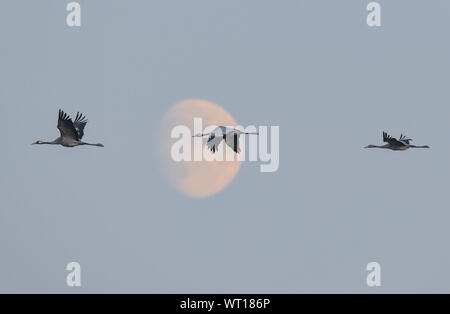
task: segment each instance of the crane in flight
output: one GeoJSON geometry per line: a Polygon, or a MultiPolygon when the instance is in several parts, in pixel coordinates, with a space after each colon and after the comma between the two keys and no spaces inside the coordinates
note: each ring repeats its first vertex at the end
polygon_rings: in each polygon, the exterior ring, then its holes
{"type": "Polygon", "coordinates": [[[41,145],[45,144],[52,145],[61,145],[65,147],[72,147],[84,145],[94,146],[101,147],[105,146],[102,144],[92,144],[80,141],[84,135],[84,129],[87,123],[86,117],[82,114],[78,112],[74,122],[63,110],[59,110],[58,122],[57,127],[60,132],[60,137],[55,140],[51,142],[47,142],[39,140],[31,144],[34,145],[36,144],[41,145]]]}
{"type": "Polygon", "coordinates": [[[218,150],[218,147],[223,139],[227,145],[236,153],[240,153],[239,140],[241,134],[259,135],[259,132],[243,132],[239,130],[234,128],[230,128],[222,126],[219,126],[209,133],[198,134],[191,137],[200,137],[209,136],[206,144],[213,154],[218,150]]]}
{"type": "Polygon", "coordinates": [[[383,132],[383,142],[387,143],[387,144],[380,146],[373,145],[369,145],[363,148],[381,148],[395,150],[402,150],[400,151],[406,150],[410,148],[431,148],[427,145],[420,146],[416,146],[409,143],[413,140],[409,138],[407,138],[402,133],[398,141],[396,138],[392,137],[385,132],[383,132]]]}

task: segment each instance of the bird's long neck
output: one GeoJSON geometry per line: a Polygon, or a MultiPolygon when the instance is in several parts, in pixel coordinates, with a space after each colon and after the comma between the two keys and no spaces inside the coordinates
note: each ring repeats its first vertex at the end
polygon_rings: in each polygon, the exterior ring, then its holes
{"type": "Polygon", "coordinates": [[[194,137],[202,137],[210,135],[212,133],[201,133],[203,134],[198,134],[191,136],[194,137]]]}

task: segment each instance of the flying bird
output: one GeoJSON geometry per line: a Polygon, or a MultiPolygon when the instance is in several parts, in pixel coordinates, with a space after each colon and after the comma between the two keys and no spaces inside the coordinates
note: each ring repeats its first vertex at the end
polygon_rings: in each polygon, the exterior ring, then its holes
{"type": "Polygon", "coordinates": [[[57,127],[60,132],[61,136],[52,142],[47,142],[39,140],[32,144],[32,145],[36,144],[61,145],[65,147],[72,147],[84,145],[103,147],[105,146],[102,144],[92,144],[80,141],[84,135],[84,128],[88,122],[83,114],[78,113],[74,121],[63,111],[59,110],[58,122],[57,127]]]}
{"type": "Polygon", "coordinates": [[[254,132],[255,133],[249,132],[243,132],[237,129],[233,128],[228,128],[223,126],[219,126],[209,133],[201,134],[194,135],[193,137],[200,137],[209,136],[206,146],[210,149],[213,154],[218,150],[218,147],[223,139],[227,145],[236,153],[240,153],[239,138],[241,134],[250,134],[257,135],[260,133],[254,132]]]}
{"type": "Polygon", "coordinates": [[[383,142],[387,143],[387,144],[380,146],[373,145],[369,145],[363,148],[382,148],[394,150],[406,150],[410,148],[431,148],[427,145],[421,146],[416,146],[409,143],[413,140],[409,138],[407,138],[402,133],[398,141],[396,138],[392,137],[385,132],[383,132],[383,142]]]}

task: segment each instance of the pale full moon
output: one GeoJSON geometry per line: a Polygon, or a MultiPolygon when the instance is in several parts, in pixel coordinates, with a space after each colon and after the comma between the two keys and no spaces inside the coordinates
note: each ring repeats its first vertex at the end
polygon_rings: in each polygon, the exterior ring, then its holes
{"type": "MultiPolygon", "coordinates": [[[[210,126],[236,126],[237,124],[233,117],[229,113],[219,106],[213,103],[203,100],[187,100],[179,103],[172,107],[166,115],[163,120],[160,137],[161,141],[160,143],[161,155],[163,163],[163,171],[167,180],[179,191],[188,196],[196,198],[202,198],[210,196],[224,189],[233,179],[239,171],[241,162],[236,158],[232,161],[181,161],[177,162],[172,159],[171,154],[172,145],[179,139],[171,139],[171,130],[176,126],[183,125],[188,127],[194,133],[194,118],[202,118],[203,128],[210,126]]],[[[223,149],[228,149],[222,142],[217,153],[223,153],[223,149]]],[[[205,137],[202,144],[206,143],[207,137],[205,137]]]]}

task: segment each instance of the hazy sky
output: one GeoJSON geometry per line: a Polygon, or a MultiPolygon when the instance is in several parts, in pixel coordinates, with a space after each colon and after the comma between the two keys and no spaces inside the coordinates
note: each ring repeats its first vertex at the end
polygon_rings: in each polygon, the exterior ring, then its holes
{"type": "Polygon", "coordinates": [[[450,1],[382,0],[382,28],[369,28],[366,23],[366,1],[271,0],[81,1],[83,25],[79,29],[66,27],[66,1],[30,1],[8,0],[0,4],[0,107],[2,140],[0,158],[0,292],[155,292],[180,293],[421,292],[450,292],[449,210],[449,100],[450,46],[449,41],[450,1]],[[258,163],[244,163],[234,181],[223,191],[207,199],[189,199],[163,181],[157,154],[158,132],[163,116],[176,102],[194,97],[221,104],[241,125],[280,125],[280,167],[277,173],[260,173],[258,163]],[[29,145],[38,139],[53,140],[59,135],[56,125],[59,107],[71,114],[81,111],[88,116],[85,141],[105,143],[105,148],[85,147],[73,148],[29,145]],[[401,132],[414,139],[414,145],[431,145],[431,150],[390,151],[361,149],[368,144],[381,144],[383,129],[398,137],[401,132]],[[78,261],[82,268],[82,288],[66,287],[66,263],[78,261]],[[382,287],[370,288],[366,285],[366,263],[378,261],[382,268],[382,287]]]}

